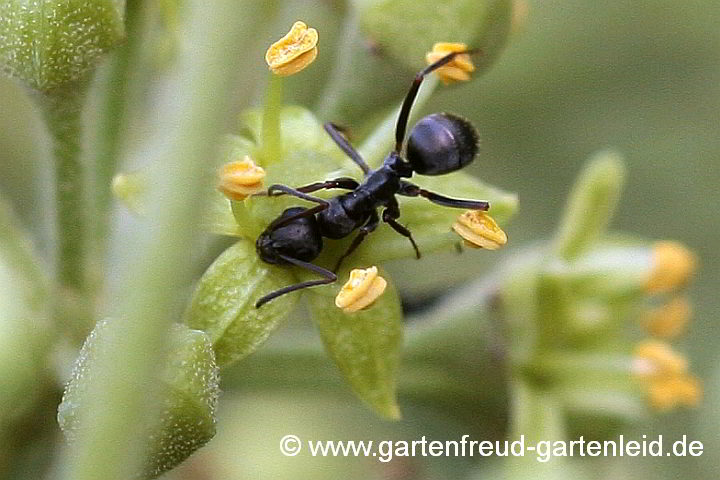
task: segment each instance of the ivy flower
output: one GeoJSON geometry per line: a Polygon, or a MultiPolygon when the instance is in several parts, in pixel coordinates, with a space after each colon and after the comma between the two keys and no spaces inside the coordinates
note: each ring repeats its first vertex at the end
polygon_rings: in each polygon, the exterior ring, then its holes
{"type": "MultiPolygon", "coordinates": [[[[301,282],[318,279],[314,273],[287,265],[273,265],[263,262],[256,252],[255,243],[259,235],[287,208],[311,205],[303,200],[289,196],[250,196],[241,201],[216,194],[213,205],[213,231],[237,236],[237,243],[221,254],[198,282],[186,319],[187,325],[206,332],[211,340],[220,366],[231,364],[254,351],[290,313],[301,297],[307,300],[310,312],[328,352],[356,394],[383,417],[399,418],[394,388],[402,342],[403,324],[400,300],[390,278],[378,275],[379,267],[349,273],[350,268],[360,265],[379,265],[388,260],[414,257],[414,250],[406,238],[382,224],[346,259],[337,277],[352,279],[344,288],[338,283],[310,288],[280,296],[258,309],[254,307],[258,299],[273,291],[301,282]]],[[[340,177],[352,177],[361,182],[363,173],[342,152],[311,113],[300,107],[288,106],[280,109],[281,150],[274,157],[263,156],[263,111],[253,110],[241,114],[243,136],[232,135],[227,138],[221,165],[248,155],[265,171],[264,184],[304,185],[340,177]]],[[[423,198],[400,198],[400,222],[407,224],[422,252],[453,251],[458,239],[448,228],[456,221],[457,210],[432,204],[423,198]]],[[[468,198],[478,198],[492,202],[494,216],[502,223],[513,213],[517,201],[515,196],[484,184],[467,173],[458,171],[447,175],[422,177],[415,181],[424,188],[468,198]]],[[[354,240],[353,235],[341,240],[325,239],[321,254],[313,263],[330,270],[354,240]]],[[[338,191],[326,190],[312,193],[327,199],[338,191]]]]}

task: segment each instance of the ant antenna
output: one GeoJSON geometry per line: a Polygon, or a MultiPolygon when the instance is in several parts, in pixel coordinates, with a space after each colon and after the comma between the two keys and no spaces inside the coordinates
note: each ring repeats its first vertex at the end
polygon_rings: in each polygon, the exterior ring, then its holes
{"type": "Polygon", "coordinates": [[[464,50],[466,51],[452,52],[428,66],[424,69],[417,73],[404,100],[398,117],[396,129],[396,141],[395,152],[399,154],[401,152],[404,141],[410,111],[415,100],[421,84],[426,75],[443,66],[452,61],[457,55],[466,54],[472,54],[478,52],[478,49],[464,50]]]}

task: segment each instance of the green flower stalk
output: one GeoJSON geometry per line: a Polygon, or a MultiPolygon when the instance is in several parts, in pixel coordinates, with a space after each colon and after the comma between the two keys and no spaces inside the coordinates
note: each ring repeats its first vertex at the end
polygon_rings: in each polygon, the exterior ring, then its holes
{"type": "Polygon", "coordinates": [[[145,458],[140,448],[147,442],[144,420],[161,412],[163,406],[136,392],[152,392],[157,382],[157,366],[166,364],[168,333],[177,294],[190,280],[187,250],[193,243],[198,224],[181,220],[199,215],[207,193],[206,168],[203,159],[210,158],[215,152],[217,131],[226,119],[226,98],[231,83],[232,69],[226,59],[232,56],[242,31],[252,30],[252,23],[239,14],[242,10],[248,19],[261,13],[251,2],[221,1],[208,8],[204,2],[188,2],[186,27],[188,42],[195,47],[183,50],[179,58],[178,72],[182,72],[179,82],[173,84],[179,101],[167,110],[166,120],[173,119],[159,141],[143,153],[150,156],[158,155],[156,165],[149,178],[147,221],[138,226],[139,230],[118,240],[119,269],[109,297],[108,316],[119,319],[108,326],[111,341],[104,352],[94,360],[98,372],[88,386],[88,397],[79,418],[80,427],[76,442],[69,449],[62,465],[62,477],[75,480],[97,478],[126,479],[139,472],[145,458]]]}
{"type": "Polygon", "coordinates": [[[36,93],[35,97],[51,134],[55,164],[58,241],[57,266],[56,274],[62,291],[56,309],[59,315],[67,320],[79,316],[82,321],[89,316],[88,305],[80,305],[78,310],[72,306],[74,296],[84,303],[87,284],[85,268],[87,260],[87,208],[85,204],[84,171],[81,161],[81,113],[89,78],[102,56],[124,39],[124,0],[104,0],[30,1],[11,0],[0,4],[0,68],[7,74],[21,81],[36,93]]]}

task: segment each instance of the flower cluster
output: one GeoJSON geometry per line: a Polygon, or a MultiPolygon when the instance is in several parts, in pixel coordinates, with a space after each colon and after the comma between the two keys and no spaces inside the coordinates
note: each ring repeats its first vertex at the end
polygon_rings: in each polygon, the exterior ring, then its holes
{"type": "Polygon", "coordinates": [[[697,261],[694,254],[681,244],[669,241],[655,243],[652,249],[652,268],[645,285],[647,293],[658,298],[660,305],[648,309],[642,317],[643,326],[653,338],[639,343],[633,353],[633,371],[647,392],[649,403],[653,408],[663,411],[679,406],[697,406],[702,395],[702,388],[698,379],[689,373],[687,360],[671,348],[667,341],[677,338],[686,330],[691,314],[691,305],[683,292],[694,272],[697,261]]]}
{"type": "Polygon", "coordinates": [[[595,416],[633,419],[646,404],[656,410],[665,411],[682,406],[694,406],[699,403],[702,389],[699,380],[689,373],[688,361],[670,347],[666,340],[674,338],[684,330],[689,320],[690,308],[683,291],[695,269],[696,257],[680,243],[663,241],[655,244],[608,235],[605,230],[616,206],[624,176],[623,164],[616,154],[605,151],[592,160],[573,189],[564,219],[550,248],[541,247],[528,253],[525,263],[510,274],[502,290],[502,302],[509,313],[511,357],[522,382],[541,385],[559,399],[564,410],[583,414],[588,418],[595,416]],[[638,328],[640,322],[654,338],[637,343],[628,336],[628,325],[638,328]]]}
{"type": "MultiPolygon", "coordinates": [[[[399,297],[386,273],[376,266],[387,260],[411,256],[415,253],[408,239],[381,225],[346,258],[337,274],[343,285],[316,286],[277,297],[256,309],[256,303],[269,293],[295,284],[317,280],[316,274],[290,265],[273,265],[260,260],[255,248],[256,239],[288,208],[304,206],[305,201],[289,195],[269,195],[263,192],[264,186],[280,184],[296,187],[341,177],[352,177],[361,183],[363,174],[330,137],[312,113],[300,107],[282,105],[282,76],[297,73],[313,61],[317,53],[317,32],[302,22],[296,22],[289,33],[269,48],[266,57],[271,72],[266,103],[262,110],[250,110],[241,114],[241,135],[229,135],[225,140],[217,188],[221,194],[215,196],[212,220],[208,222],[215,232],[237,236],[237,243],[220,255],[198,282],[186,319],[188,326],[205,331],[211,339],[220,367],[235,362],[255,350],[290,312],[301,296],[307,299],[311,314],[329,355],[335,362],[356,394],[377,412],[388,418],[399,418],[395,397],[395,383],[404,326],[399,297]]],[[[456,197],[487,200],[492,206],[492,217],[486,212],[467,212],[458,216],[457,210],[435,205],[420,197],[402,199],[400,222],[412,225],[413,238],[424,254],[443,249],[453,251],[458,243],[458,236],[473,246],[494,250],[504,245],[508,239],[500,227],[515,210],[517,200],[514,195],[486,185],[464,172],[457,171],[449,174],[417,179],[422,188],[439,192],[452,192],[456,197]]],[[[312,263],[321,269],[328,271],[350,246],[355,235],[323,242],[321,253],[312,263]]],[[[469,81],[473,67],[468,55],[458,55],[438,75],[469,81]]],[[[427,58],[468,49],[463,44],[440,44],[427,58]]],[[[393,130],[381,128],[382,139],[375,133],[370,135],[374,140],[393,145],[393,130]]],[[[365,160],[373,169],[382,159],[366,154],[365,160]]],[[[320,190],[311,194],[328,199],[338,192],[320,190]]],[[[395,125],[398,116],[394,111],[383,124],[395,125]]],[[[430,82],[429,89],[435,88],[436,83],[430,82]]]]}

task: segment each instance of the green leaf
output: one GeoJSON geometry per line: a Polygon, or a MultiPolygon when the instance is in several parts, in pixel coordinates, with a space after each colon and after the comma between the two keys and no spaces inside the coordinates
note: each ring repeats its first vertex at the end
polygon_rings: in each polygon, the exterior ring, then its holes
{"type": "Polygon", "coordinates": [[[33,88],[45,92],[50,91],[63,85],[81,80],[97,63],[102,55],[124,39],[123,16],[124,2],[119,0],[40,0],[36,1],[18,0],[8,0],[0,3],[0,66],[4,72],[23,81],[33,88]]]}
{"type": "Polygon", "coordinates": [[[355,313],[347,314],[335,306],[333,296],[336,290],[324,289],[312,289],[309,298],[313,321],[318,329],[327,351],[342,373],[355,394],[381,416],[391,419],[400,419],[400,413],[396,400],[396,380],[400,359],[403,332],[402,313],[399,298],[389,281],[388,286],[384,294],[369,308],[355,313]]]}
{"type": "Polygon", "coordinates": [[[207,270],[199,281],[192,298],[186,322],[192,328],[205,331],[209,336],[216,354],[218,365],[225,366],[240,359],[254,351],[270,334],[287,315],[297,301],[297,295],[285,295],[278,298],[260,308],[255,308],[255,302],[261,297],[279,288],[295,283],[295,279],[290,269],[265,263],[258,256],[253,242],[242,239],[222,253],[207,270]]]}
{"type": "Polygon", "coordinates": [[[473,47],[482,49],[483,55],[477,59],[477,64],[481,69],[490,65],[497,56],[504,45],[509,31],[512,6],[511,0],[353,0],[359,12],[361,27],[378,47],[380,51],[385,52],[402,64],[418,70],[425,66],[425,55],[436,42],[463,42],[473,47]]]}
{"type": "MultiPolygon", "coordinates": [[[[154,478],[177,465],[212,438],[215,433],[215,413],[219,391],[218,371],[209,339],[204,333],[176,323],[172,328],[169,346],[169,359],[160,376],[161,387],[159,391],[163,407],[159,418],[148,419],[147,444],[145,451],[149,452],[141,478],[154,478]]],[[[99,322],[84,344],[75,365],[71,379],[66,387],[62,401],[58,408],[58,423],[69,442],[73,443],[80,433],[82,416],[86,409],[91,384],[95,375],[95,360],[113,339],[109,337],[111,320],[107,319],[99,322]]]]}

